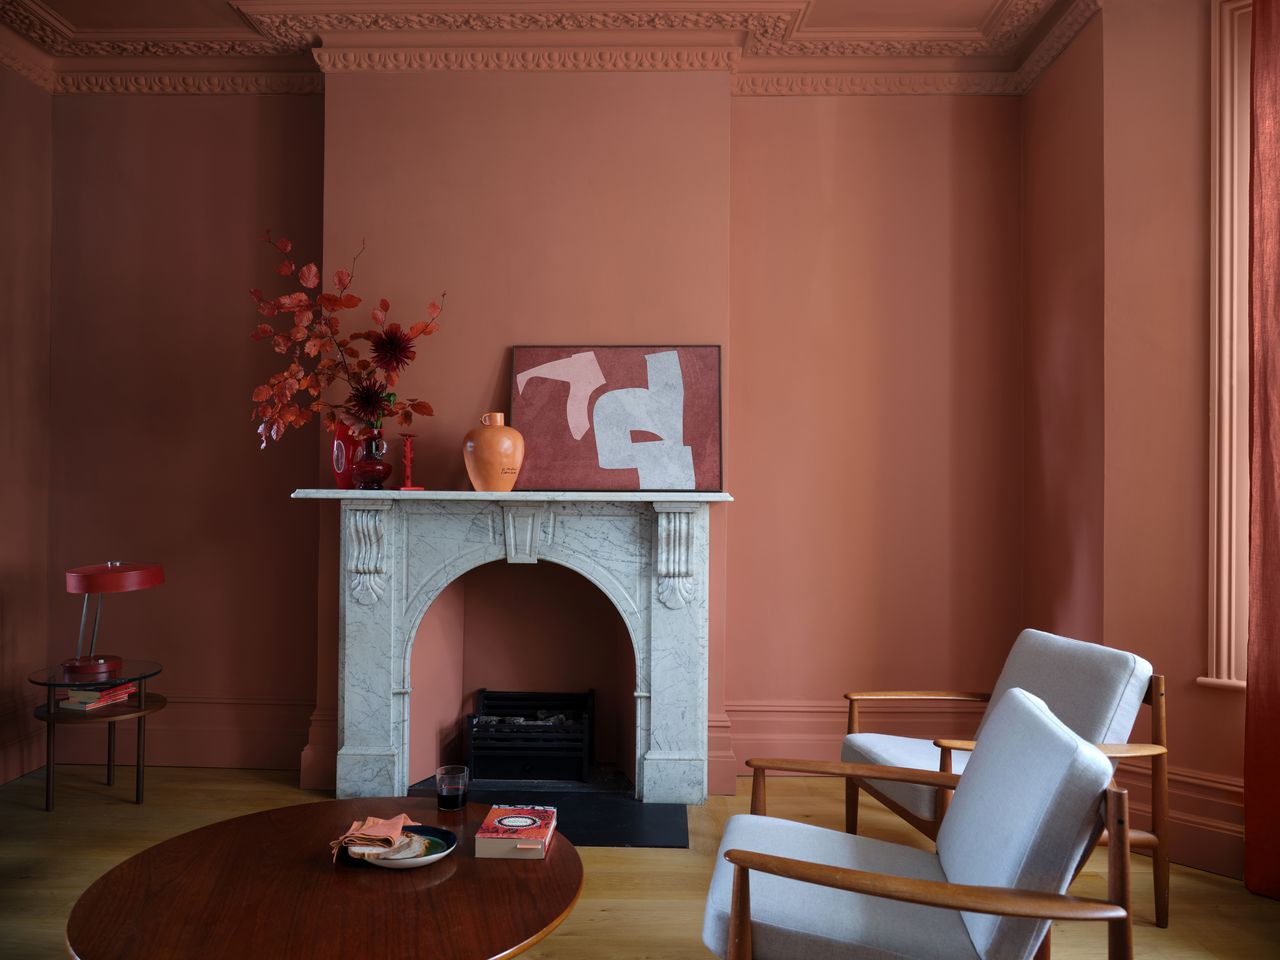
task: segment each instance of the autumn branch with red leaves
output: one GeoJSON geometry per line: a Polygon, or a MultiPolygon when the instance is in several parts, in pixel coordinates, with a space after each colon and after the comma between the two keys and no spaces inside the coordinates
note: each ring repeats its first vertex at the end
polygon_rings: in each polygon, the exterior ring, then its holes
{"type": "Polygon", "coordinates": [[[255,340],[269,340],[276,352],[289,358],[287,367],[253,390],[251,419],[260,422],[257,430],[264,450],[268,439],[279,441],[289,427],[301,428],[318,413],[326,430],[333,431],[339,421],[345,423],[357,438],[382,428],[384,419],[392,418],[401,425],[411,426],[414,414],[429,416],[434,412],[427,402],[412,398],[399,398],[393,390],[403,370],[416,358],[416,340],[437,332],[445,294],[427,306],[428,320],[417,322],[406,329],[386,319],[392,305],[384,297],[369,314],[374,326],[342,337],[339,312],[358,308],[363,300],[349,291],[354,279],[354,268],[364,248],[353,258],[351,269],[337,269],[333,278],[335,293],[310,294],[320,286],[321,272],[313,261],[298,269],[291,258],[292,244],[287,238],[273,239],[268,229],[260,239],[284,257],[275,270],[283,277],[294,276],[303,289],[270,299],[257,289],[249,291],[260,314],[271,322],[259,322],[250,336],[255,340]],[[338,380],[348,385],[348,397],[337,405],[320,398],[323,391],[338,380]],[[361,354],[367,344],[368,356],[361,354]]]}

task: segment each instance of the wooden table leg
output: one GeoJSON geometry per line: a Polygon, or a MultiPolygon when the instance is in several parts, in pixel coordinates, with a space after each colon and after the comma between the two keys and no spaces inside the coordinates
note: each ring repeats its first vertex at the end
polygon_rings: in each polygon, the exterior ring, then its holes
{"type": "Polygon", "coordinates": [[[46,744],[46,770],[45,801],[46,811],[51,812],[54,808],[55,737],[56,724],[55,720],[56,700],[56,688],[52,685],[48,685],[47,691],[46,744]]]}
{"type": "MultiPolygon", "coordinates": [[[[139,716],[137,720],[137,747],[136,770],[136,793],[135,802],[140,805],[143,803],[144,791],[145,749],[145,732],[146,716],[139,716]]],[[[145,706],[146,701],[145,686],[145,680],[139,680],[138,685],[138,701],[140,706],[145,706]]]]}
{"type": "Polygon", "coordinates": [[[115,763],[116,724],[113,720],[107,723],[107,775],[106,784],[111,787],[114,783],[115,763]]]}

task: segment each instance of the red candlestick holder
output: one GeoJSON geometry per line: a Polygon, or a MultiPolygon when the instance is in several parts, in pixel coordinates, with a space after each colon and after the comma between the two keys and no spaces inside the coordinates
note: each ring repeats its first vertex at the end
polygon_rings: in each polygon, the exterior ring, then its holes
{"type": "Polygon", "coordinates": [[[403,485],[398,489],[406,491],[419,491],[425,488],[412,485],[413,441],[415,434],[401,434],[402,448],[403,485]]]}

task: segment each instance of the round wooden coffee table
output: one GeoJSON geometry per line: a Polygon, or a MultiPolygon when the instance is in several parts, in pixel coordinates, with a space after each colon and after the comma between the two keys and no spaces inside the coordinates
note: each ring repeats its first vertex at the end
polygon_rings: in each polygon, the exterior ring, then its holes
{"type": "Polygon", "coordinates": [[[372,798],[322,802],[281,808],[224,821],[166,840],[128,859],[99,878],[76,902],[66,928],[70,955],[81,960],[141,960],[195,958],[330,958],[377,957],[490,960],[515,956],[541,940],[566,918],[580,895],[584,875],[578,852],[562,834],[555,837],[545,861],[474,858],[474,835],[490,807],[474,803],[457,813],[437,812],[434,800],[417,798],[372,798]],[[439,825],[459,834],[459,847],[441,861],[413,870],[391,870],[341,858],[333,864],[328,843],[365,816],[391,817],[402,811],[421,823],[439,825]]]}

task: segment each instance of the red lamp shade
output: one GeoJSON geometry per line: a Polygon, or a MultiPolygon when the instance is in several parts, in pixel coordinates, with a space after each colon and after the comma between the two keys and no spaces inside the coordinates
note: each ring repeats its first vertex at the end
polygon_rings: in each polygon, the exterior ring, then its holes
{"type": "Polygon", "coordinates": [[[158,563],[113,562],[72,568],[66,571],[66,588],[68,593],[79,594],[96,594],[133,591],[159,586],[165,582],[163,566],[158,563]]]}

